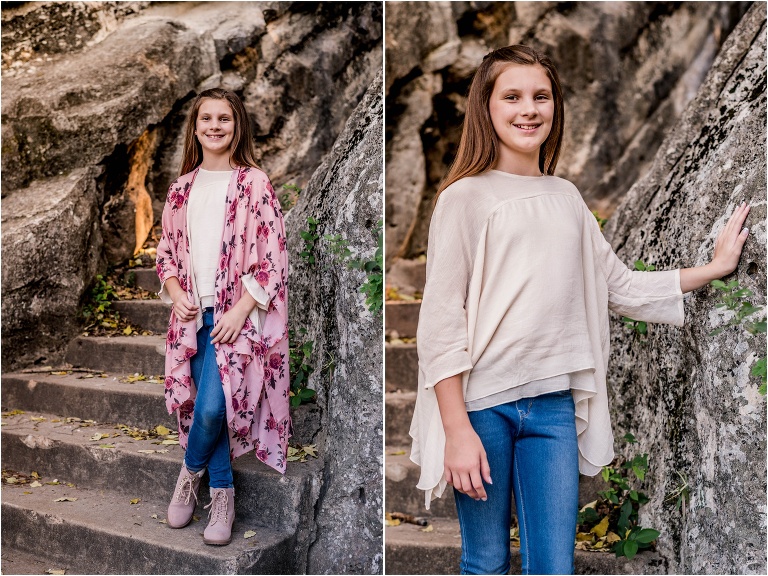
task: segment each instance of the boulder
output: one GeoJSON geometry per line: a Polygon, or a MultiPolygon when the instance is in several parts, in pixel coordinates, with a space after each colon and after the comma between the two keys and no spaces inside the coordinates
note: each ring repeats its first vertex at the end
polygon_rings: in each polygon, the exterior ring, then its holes
{"type": "Polygon", "coordinates": [[[323,411],[321,435],[317,443],[325,462],[324,482],[316,509],[316,538],[309,551],[308,573],[382,573],[383,466],[382,347],[382,315],[369,310],[360,289],[366,279],[366,273],[349,267],[349,260],[335,255],[326,236],[340,236],[346,241],[354,259],[365,261],[375,260],[383,200],[382,153],[381,147],[383,118],[382,77],[379,72],[324,161],[314,174],[286,219],[291,259],[290,317],[294,331],[307,330],[299,339],[313,342],[314,373],[309,380],[309,387],[317,390],[317,402],[323,411]],[[299,233],[309,230],[309,217],[317,221],[314,265],[298,255],[307,245],[299,233]]]}
{"type": "Polygon", "coordinates": [[[2,201],[2,300],[3,304],[2,361],[4,369],[32,363],[48,363],[61,357],[68,343],[67,335],[77,331],[80,297],[94,278],[100,261],[102,242],[98,217],[96,180],[99,170],[94,168],[80,168],[66,175],[35,182],[2,201]]]}
{"type": "MultiPolygon", "coordinates": [[[[765,334],[750,335],[743,324],[712,336],[709,332],[726,324],[734,314],[716,306],[721,301],[715,289],[706,286],[686,298],[684,328],[650,325],[648,337],[638,337],[626,329],[617,318],[612,321],[612,354],[608,377],[615,436],[631,431],[640,443],[634,448],[620,447],[624,452],[649,453],[651,470],[644,489],[652,499],[641,514],[642,525],[662,531],[657,550],[667,559],[670,573],[766,573],[766,535],[763,527],[766,490],[766,398],[758,393],[759,378],[750,375],[750,369],[766,352],[765,334]],[[675,508],[675,492],[688,484],[689,497],[682,507],[675,508]]],[[[754,305],[766,306],[766,5],[755,3],[726,41],[697,94],[659,148],[648,174],[631,188],[606,226],[605,233],[622,260],[628,264],[639,258],[662,269],[703,265],[711,259],[715,240],[734,208],[745,200],[753,206],[747,222],[750,232],[738,269],[724,280],[735,280],[755,294],[749,299],[754,305]]],[[[764,309],[748,321],[766,317],[764,309]]]]}

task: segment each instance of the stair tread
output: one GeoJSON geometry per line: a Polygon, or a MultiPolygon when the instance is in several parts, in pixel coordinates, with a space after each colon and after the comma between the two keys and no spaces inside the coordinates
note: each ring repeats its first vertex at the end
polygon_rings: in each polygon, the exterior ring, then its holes
{"type": "MultiPolygon", "coordinates": [[[[178,466],[183,457],[184,451],[179,444],[157,444],[162,438],[151,438],[139,440],[121,432],[117,427],[119,423],[101,423],[90,421],[81,421],[67,422],[66,416],[27,411],[23,414],[2,417],[2,436],[29,437],[47,439],[59,445],[84,447],[88,450],[107,450],[116,455],[130,454],[143,459],[162,461],[178,466]],[[98,440],[90,439],[98,433],[111,435],[98,440]],[[143,453],[139,450],[168,450],[165,452],[143,453]],[[111,444],[114,448],[103,449],[97,448],[101,444],[111,444]],[[115,433],[120,436],[111,436],[115,433]]],[[[233,461],[233,469],[238,472],[270,477],[288,479],[313,474],[322,469],[322,458],[310,458],[304,463],[288,463],[285,476],[247,454],[233,461]]],[[[28,444],[35,444],[35,440],[30,440],[28,444]]],[[[10,466],[6,459],[4,466],[10,466]]]]}
{"type": "Polygon", "coordinates": [[[168,554],[182,555],[194,562],[223,567],[256,555],[275,548],[292,536],[277,529],[254,525],[235,519],[232,542],[227,546],[207,546],[201,540],[208,519],[202,518],[184,529],[175,530],[160,522],[166,516],[167,502],[142,498],[138,504],[131,504],[129,497],[106,490],[91,490],[84,488],[74,488],[61,484],[36,488],[20,485],[2,486],[2,506],[4,519],[12,517],[18,520],[20,514],[29,517],[35,522],[37,539],[42,537],[50,530],[74,529],[79,538],[68,538],[70,549],[64,559],[73,563],[64,567],[73,572],[83,560],[82,556],[110,554],[108,549],[90,547],[92,535],[111,536],[141,547],[144,557],[161,561],[168,554]],[[78,499],[72,502],[54,502],[61,497],[73,497],[78,499]],[[257,532],[254,537],[245,540],[244,533],[249,530],[257,532]]]}

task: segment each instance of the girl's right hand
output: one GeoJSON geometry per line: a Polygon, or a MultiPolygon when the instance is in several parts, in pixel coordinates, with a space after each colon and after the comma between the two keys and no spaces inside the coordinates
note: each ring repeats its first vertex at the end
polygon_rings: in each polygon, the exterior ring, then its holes
{"type": "Polygon", "coordinates": [[[470,425],[465,425],[455,430],[446,431],[446,441],[444,461],[444,471],[447,482],[460,492],[464,493],[476,500],[487,501],[487,495],[482,481],[492,484],[489,466],[485,450],[478,435],[470,425]]]}
{"type": "Polygon", "coordinates": [[[186,295],[183,291],[173,299],[173,311],[180,320],[185,321],[189,321],[195,318],[199,307],[189,302],[189,301],[186,295]]]}

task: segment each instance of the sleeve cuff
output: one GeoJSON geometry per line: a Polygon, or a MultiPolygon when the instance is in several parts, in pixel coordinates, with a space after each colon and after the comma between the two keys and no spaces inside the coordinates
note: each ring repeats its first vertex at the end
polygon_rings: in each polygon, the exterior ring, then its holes
{"type": "Polygon", "coordinates": [[[241,280],[246,289],[256,302],[257,307],[267,311],[267,309],[270,298],[268,294],[261,285],[258,284],[255,280],[253,274],[246,274],[241,277],[241,280]]]}
{"type": "Polygon", "coordinates": [[[159,291],[157,294],[163,303],[171,305],[174,303],[171,298],[165,289],[164,289],[167,278],[161,282],[161,286],[159,291]]]}

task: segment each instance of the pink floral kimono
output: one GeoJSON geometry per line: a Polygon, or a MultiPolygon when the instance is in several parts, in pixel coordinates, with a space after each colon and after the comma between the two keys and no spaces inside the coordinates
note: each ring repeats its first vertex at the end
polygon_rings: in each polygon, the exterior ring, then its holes
{"type": "MultiPolygon", "coordinates": [[[[216,343],[216,357],[224,390],[230,441],[230,452],[233,459],[253,449],[257,458],[281,473],[285,473],[288,439],[291,434],[289,403],[287,280],[288,267],[285,234],[281,208],[268,177],[260,169],[245,167],[234,171],[227,190],[226,219],[215,283],[214,321],[218,322],[223,314],[237,303],[246,288],[240,280],[243,275],[251,274],[268,295],[263,323],[259,327],[252,319],[260,316],[252,314],[246,321],[234,344],[216,343]]],[[[202,309],[196,319],[183,322],[171,311],[166,343],[165,394],[169,414],[177,410],[180,444],[186,449],[193,413],[196,390],[191,378],[190,358],[196,354],[196,332],[202,321],[202,309]]],[[[187,202],[198,168],[171,183],[162,218],[162,238],[157,248],[157,272],[162,282],[175,275],[191,302],[198,304],[190,270],[190,249],[186,222],[187,202]]]]}

